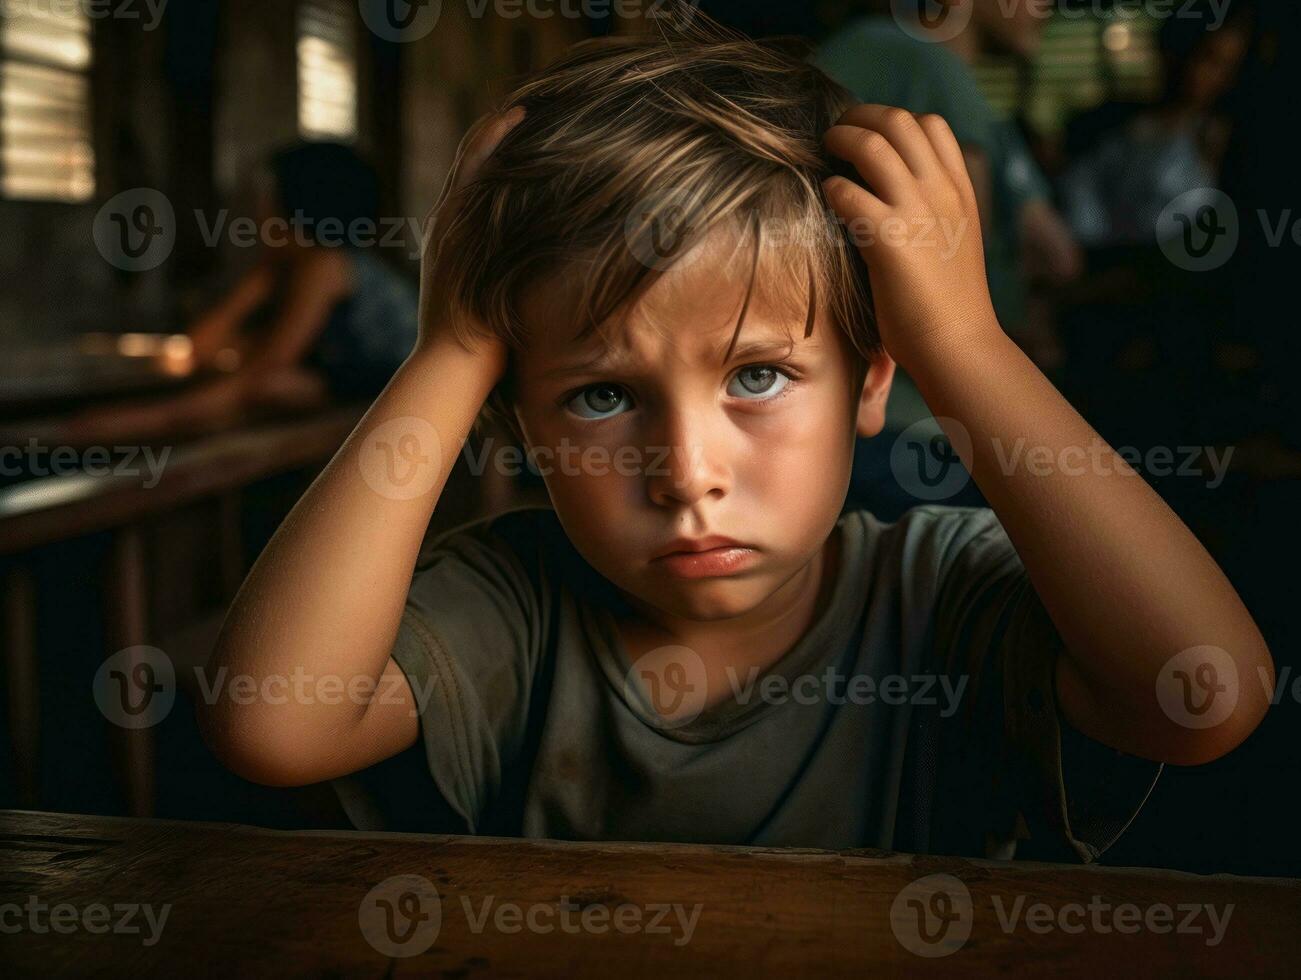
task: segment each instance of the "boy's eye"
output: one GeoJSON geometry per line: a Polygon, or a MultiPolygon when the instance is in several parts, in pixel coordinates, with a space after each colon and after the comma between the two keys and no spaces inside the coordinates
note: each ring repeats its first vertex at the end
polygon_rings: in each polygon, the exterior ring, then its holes
{"type": "Polygon", "coordinates": [[[757,365],[743,368],[734,375],[728,387],[728,394],[737,397],[752,399],[760,399],[774,396],[782,390],[790,380],[789,376],[774,367],[765,365],[757,365]]]}
{"type": "Polygon", "coordinates": [[[628,398],[626,392],[618,385],[603,383],[586,388],[575,395],[567,405],[568,409],[580,417],[589,419],[606,418],[619,414],[628,408],[628,398]]]}

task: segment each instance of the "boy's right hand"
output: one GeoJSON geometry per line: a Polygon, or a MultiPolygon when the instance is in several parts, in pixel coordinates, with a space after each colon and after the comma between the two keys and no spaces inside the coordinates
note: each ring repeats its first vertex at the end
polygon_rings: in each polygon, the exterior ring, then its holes
{"type": "Polygon", "coordinates": [[[460,192],[477,177],[484,164],[506,134],[524,118],[524,108],[517,106],[505,113],[493,113],[481,117],[463,137],[437,203],[426,220],[421,263],[420,329],[417,350],[439,349],[444,355],[457,349],[463,354],[467,352],[460,338],[476,338],[474,350],[469,352],[480,360],[493,375],[493,384],[505,370],[507,351],[505,344],[489,334],[482,324],[457,322],[452,318],[466,314],[455,312],[447,294],[445,268],[442,246],[461,205],[460,192]]]}

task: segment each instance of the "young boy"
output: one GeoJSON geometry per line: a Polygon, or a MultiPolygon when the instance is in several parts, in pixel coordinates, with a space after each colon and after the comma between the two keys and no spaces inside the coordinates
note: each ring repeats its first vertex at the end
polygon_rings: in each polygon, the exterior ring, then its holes
{"type": "Polygon", "coordinates": [[[558,838],[696,841],[1091,860],[1117,836],[1146,797],[1162,763],[1200,764],[1231,751],[1262,719],[1272,662],[1249,613],[1196,539],[1005,337],[991,310],[974,197],[959,148],[944,120],[853,100],[818,70],[774,48],[696,28],[667,38],[622,38],[582,44],[468,134],[428,230],[420,344],[260,557],[227,620],[213,666],[283,696],[221,697],[201,710],[211,746],[234,771],[265,784],[304,784],[355,773],[421,743],[432,782],[466,829],[558,838]],[[841,515],[855,437],[879,434],[896,362],[911,374],[993,508],[918,507],[890,526],[861,511],[841,515]],[[508,419],[544,476],[552,507],[517,510],[420,545],[446,479],[485,402],[508,419]]]}

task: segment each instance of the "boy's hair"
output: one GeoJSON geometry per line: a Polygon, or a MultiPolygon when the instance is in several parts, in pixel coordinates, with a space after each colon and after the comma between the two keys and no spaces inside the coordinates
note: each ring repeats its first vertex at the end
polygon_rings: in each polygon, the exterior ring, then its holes
{"type": "MultiPolygon", "coordinates": [[[[459,213],[445,240],[450,301],[517,350],[527,339],[520,313],[522,295],[545,275],[580,288],[573,320],[584,337],[641,295],[666,268],[712,231],[726,225],[741,236],[735,259],[749,283],[735,330],[739,333],[757,281],[783,299],[796,301],[808,336],[818,309],[824,307],[858,352],[860,384],[869,359],[880,350],[865,265],[824,198],[821,179],[847,170],[823,150],[822,135],[856,99],[783,41],[755,42],[696,16],[655,34],[586,40],[519,88],[503,108],[523,104],[527,115],[503,140],[478,177],[463,189],[459,213]]],[[[508,378],[489,400],[487,412],[513,423],[508,378]]]]}

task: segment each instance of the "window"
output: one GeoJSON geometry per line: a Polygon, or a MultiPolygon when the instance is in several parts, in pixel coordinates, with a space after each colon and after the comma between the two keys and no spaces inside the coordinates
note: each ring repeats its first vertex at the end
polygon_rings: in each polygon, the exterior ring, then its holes
{"type": "MultiPolygon", "coordinates": [[[[1031,70],[1025,110],[1030,123],[1042,133],[1058,132],[1070,116],[1108,100],[1147,101],[1159,94],[1160,64],[1154,41],[1158,22],[1151,17],[1116,11],[1100,16],[1080,8],[1069,13],[1060,12],[1046,24],[1041,49],[1031,70]]],[[[1010,59],[985,59],[978,63],[974,73],[981,88],[996,111],[1009,116],[1016,108],[1019,81],[1017,71],[1010,59]]]]}
{"type": "Polygon", "coordinates": [[[83,8],[57,0],[26,0],[23,4],[4,2],[0,18],[0,197],[22,199],[79,202],[88,200],[95,194],[95,165],[90,122],[89,69],[92,61],[91,24],[83,8]]]}
{"type": "Polygon", "coordinates": [[[298,9],[297,43],[299,132],[304,138],[351,140],[356,138],[358,129],[357,108],[356,24],[353,15],[357,6],[344,0],[302,0],[298,9]]]}

